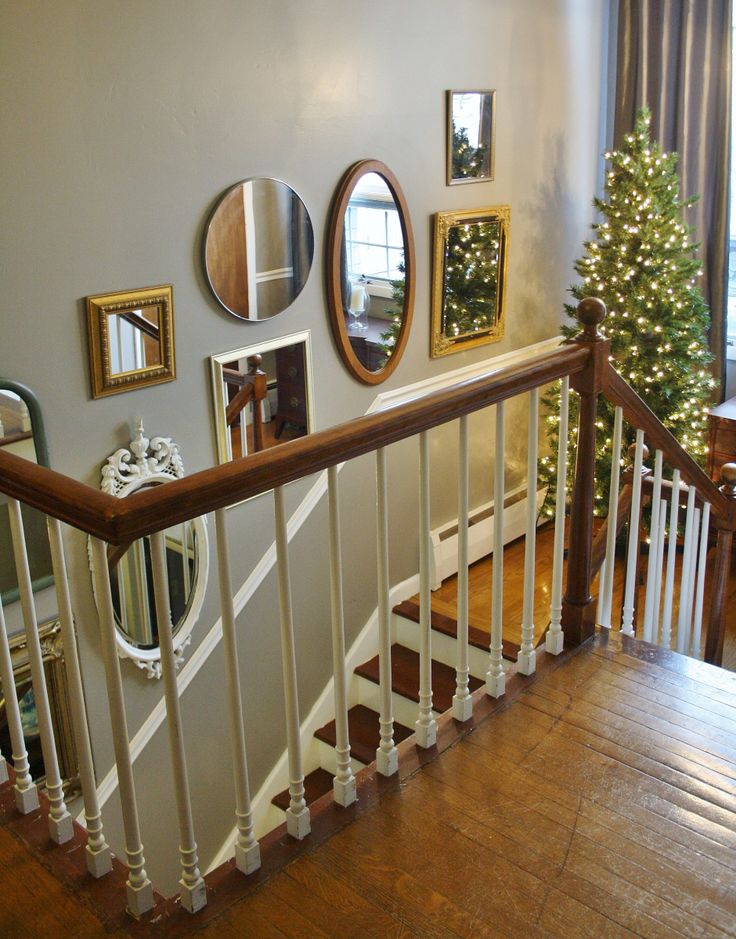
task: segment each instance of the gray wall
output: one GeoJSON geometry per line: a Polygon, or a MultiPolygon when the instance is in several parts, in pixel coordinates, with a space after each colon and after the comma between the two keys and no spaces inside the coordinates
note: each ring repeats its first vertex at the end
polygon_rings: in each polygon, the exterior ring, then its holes
{"type": "MultiPolygon", "coordinates": [[[[210,466],[216,461],[208,356],[305,328],[312,330],[317,424],[320,429],[364,413],[377,392],[352,380],[336,356],[325,307],[322,262],[329,203],[342,173],[358,158],[385,160],[401,181],[412,214],[418,261],[414,327],[405,357],[388,385],[396,387],[558,334],[565,293],[591,219],[591,200],[599,175],[608,18],[606,0],[373,0],[245,2],[241,0],[36,0],[24,5],[2,0],[0,28],[2,265],[0,374],[34,387],[44,409],[53,468],[97,486],[100,464],[113,449],[127,444],[135,415],[142,415],[149,434],[169,434],[181,445],[188,473],[210,466]],[[300,193],[310,210],[315,232],[315,266],[305,289],[288,312],[263,323],[241,323],[216,306],[205,284],[199,260],[204,223],[219,193],[239,179],[260,174],[284,178],[300,193]],[[431,216],[436,211],[506,203],[512,210],[506,337],[499,344],[436,360],[429,360],[431,216]],[[94,401],[90,398],[83,298],[88,294],[173,282],[177,363],[177,382],[94,401]],[[496,181],[451,188],[444,186],[445,89],[497,88],[496,181]]],[[[197,810],[204,816],[197,830],[205,862],[230,828],[230,778],[221,695],[221,656],[218,650],[183,699],[197,810]]],[[[254,790],[283,746],[274,584],[269,579],[240,621],[254,790]]],[[[325,583],[324,510],[322,506],[294,542],[295,594],[302,665],[300,696],[305,714],[329,675],[328,602],[325,583]]],[[[371,461],[360,459],[344,478],[348,631],[354,637],[375,605],[372,556],[371,461]]],[[[112,763],[101,663],[83,538],[69,537],[76,612],[97,764],[102,775],[112,763]]],[[[157,796],[143,814],[149,869],[166,890],[173,887],[172,869],[160,855],[159,835],[172,830],[164,737],[159,734],[135,767],[139,791],[157,796]]],[[[392,578],[395,583],[417,571],[414,531],[415,448],[406,443],[392,452],[392,578]]],[[[272,539],[270,498],[266,495],[230,513],[236,584],[241,584],[272,539]]],[[[433,435],[436,522],[452,515],[452,433],[433,435]]],[[[137,729],[163,691],[124,662],[131,733],[137,729]]],[[[486,495],[489,416],[473,420],[475,500],[486,495]]],[[[217,617],[216,584],[213,577],[193,647],[217,617]]],[[[293,508],[307,489],[301,484],[287,494],[293,508]]],[[[120,827],[110,802],[110,829],[117,842],[120,827]]]]}

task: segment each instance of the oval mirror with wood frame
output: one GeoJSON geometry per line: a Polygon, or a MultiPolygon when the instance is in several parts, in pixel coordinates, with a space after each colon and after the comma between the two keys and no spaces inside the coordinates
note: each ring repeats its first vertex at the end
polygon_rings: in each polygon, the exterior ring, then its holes
{"type": "Polygon", "coordinates": [[[353,165],[344,176],[334,198],[328,229],[326,274],[328,306],[336,344],[346,367],[355,378],[368,384],[376,384],[385,380],[397,367],[408,339],[413,309],[415,286],[415,260],[413,236],[407,204],[397,179],[384,163],[377,160],[363,160],[353,165]]]}

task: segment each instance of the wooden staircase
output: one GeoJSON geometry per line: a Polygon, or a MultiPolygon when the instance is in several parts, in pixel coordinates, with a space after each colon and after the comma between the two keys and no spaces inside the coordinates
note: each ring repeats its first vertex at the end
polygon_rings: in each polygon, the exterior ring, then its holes
{"type": "MultiPolygon", "coordinates": [[[[393,607],[393,634],[396,639],[391,648],[394,731],[394,741],[398,745],[413,734],[419,693],[419,605],[413,600],[406,600],[393,607]]],[[[347,711],[353,771],[357,772],[374,762],[379,744],[379,656],[375,655],[355,668],[352,678],[351,699],[359,701],[347,711]]],[[[455,654],[457,622],[443,613],[432,612],[432,675],[433,709],[437,717],[451,708],[456,687],[455,654]]],[[[305,776],[305,799],[308,806],[332,790],[335,766],[336,722],[332,720],[315,731],[314,737],[325,746],[314,748],[320,764],[305,776]]],[[[489,636],[477,628],[469,627],[470,665],[469,689],[472,694],[483,685],[488,665],[489,636]]],[[[288,787],[273,797],[272,804],[283,812],[288,808],[290,799],[288,787]]],[[[504,657],[512,661],[518,652],[518,645],[504,641],[504,657]]]]}

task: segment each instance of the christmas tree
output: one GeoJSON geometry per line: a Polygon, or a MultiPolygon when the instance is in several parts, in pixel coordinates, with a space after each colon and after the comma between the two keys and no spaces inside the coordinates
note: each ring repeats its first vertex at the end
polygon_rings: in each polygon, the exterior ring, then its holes
{"type": "Polygon", "coordinates": [[[449,337],[467,335],[490,328],[495,323],[495,309],[489,307],[489,299],[497,296],[500,241],[500,222],[471,222],[452,226],[449,230],[446,243],[443,316],[442,329],[443,335],[449,337]]]}
{"type": "MultiPolygon", "coordinates": [[[[605,198],[593,200],[602,220],[592,226],[597,238],[584,244],[585,256],[574,264],[581,281],[570,290],[576,301],[592,295],[604,301],[609,313],[600,331],[610,339],[614,366],[691,455],[702,464],[706,453],[706,416],[715,383],[708,369],[712,356],[706,343],[710,314],[698,285],[702,264],[695,258],[692,231],[683,220],[683,211],[698,198],[680,199],[675,153],[663,154],[658,144],[649,140],[650,111],[643,109],[638,113],[633,133],[626,136],[622,149],[603,154],[610,165],[605,184],[605,198]]],[[[614,408],[602,395],[598,400],[597,425],[595,514],[606,515],[608,507],[614,408]]],[[[554,455],[540,460],[540,482],[549,484],[545,513],[552,516],[559,416],[559,383],[543,398],[549,412],[548,429],[554,455]]],[[[576,439],[577,397],[570,395],[570,438],[576,439]]],[[[634,438],[635,430],[624,424],[623,454],[634,438]]],[[[580,330],[578,324],[562,326],[565,336],[572,337],[580,330]]],[[[575,306],[566,303],[567,314],[573,317],[575,306]]]]}
{"type": "Polygon", "coordinates": [[[466,128],[462,127],[458,129],[453,120],[452,129],[452,179],[472,178],[483,176],[484,162],[486,158],[486,147],[482,145],[475,147],[471,146],[466,128]]]}

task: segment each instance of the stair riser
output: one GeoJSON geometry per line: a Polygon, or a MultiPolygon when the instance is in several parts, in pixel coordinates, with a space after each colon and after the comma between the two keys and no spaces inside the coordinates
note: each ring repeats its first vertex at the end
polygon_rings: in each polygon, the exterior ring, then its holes
{"type": "MultiPolygon", "coordinates": [[[[432,629],[431,636],[431,651],[433,659],[451,667],[455,669],[457,661],[457,649],[456,640],[432,629]]],[[[418,653],[420,640],[419,625],[416,623],[396,614],[392,614],[393,622],[393,634],[396,642],[418,653]]],[[[471,674],[481,679],[485,678],[489,665],[489,653],[474,646],[469,646],[468,655],[469,666],[471,674]]]]}
{"type": "MultiPolygon", "coordinates": [[[[312,748],[316,761],[312,768],[320,766],[327,771],[335,775],[337,771],[336,762],[336,752],[334,748],[328,744],[315,738],[313,748],[312,748]]],[[[353,758],[351,762],[353,773],[357,773],[364,768],[364,764],[353,758]]]]}

